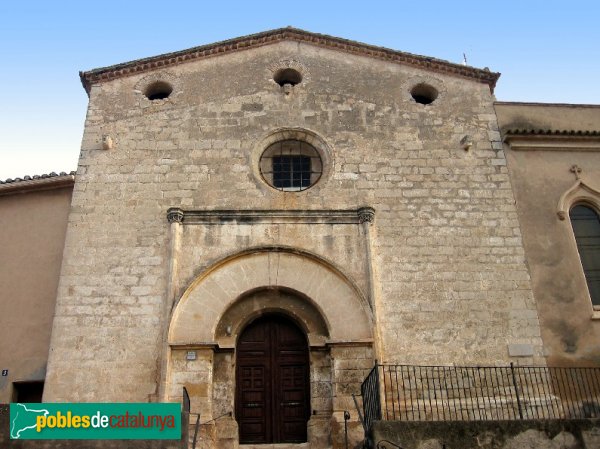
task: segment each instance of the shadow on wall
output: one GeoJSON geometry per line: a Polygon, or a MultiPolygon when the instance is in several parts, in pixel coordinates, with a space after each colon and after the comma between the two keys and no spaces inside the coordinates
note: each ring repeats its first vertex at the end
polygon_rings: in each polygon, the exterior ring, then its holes
{"type": "Polygon", "coordinates": [[[595,419],[587,420],[547,420],[452,422],[391,422],[379,421],[374,424],[371,434],[372,447],[379,449],[515,449],[531,448],[542,449],[596,449],[600,447],[600,420],[595,419]]]}

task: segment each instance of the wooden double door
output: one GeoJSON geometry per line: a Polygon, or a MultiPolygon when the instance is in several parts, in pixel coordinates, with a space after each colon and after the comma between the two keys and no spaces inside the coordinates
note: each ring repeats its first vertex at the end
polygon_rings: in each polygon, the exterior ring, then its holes
{"type": "Polygon", "coordinates": [[[240,443],[290,443],[307,441],[307,424],[310,414],[309,362],[308,345],[305,335],[292,321],[280,315],[270,315],[260,318],[248,325],[239,338],[236,350],[236,417],[239,428],[240,443]]]}

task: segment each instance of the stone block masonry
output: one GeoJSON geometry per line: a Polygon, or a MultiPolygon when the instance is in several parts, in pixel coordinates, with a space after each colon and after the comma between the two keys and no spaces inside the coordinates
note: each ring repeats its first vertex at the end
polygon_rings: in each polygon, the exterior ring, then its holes
{"type": "MultiPolygon", "coordinates": [[[[544,363],[540,332],[511,188],[488,85],[470,79],[297,42],[280,42],[92,84],[67,236],[52,337],[45,395],[47,401],[137,401],[173,399],[180,383],[194,387],[193,405],[210,419],[231,408],[236,387],[231,365],[235,356],[215,353],[217,323],[202,321],[215,310],[215,297],[198,295],[201,305],[188,320],[214,337],[209,341],[186,341],[172,351],[165,342],[179,299],[202,279],[210,284],[212,269],[234,259],[238,253],[274,249],[313,256],[328,275],[309,274],[306,280],[343,279],[337,298],[326,307],[309,297],[303,299],[321,314],[334,304],[339,313],[323,314],[319,343],[314,343],[312,361],[325,364],[322,370],[311,367],[311,400],[329,415],[331,423],[313,427],[314,438],[323,438],[328,425],[339,431],[341,411],[354,407],[351,398],[371,362],[423,364],[504,364],[510,361],[509,345],[527,345],[532,349],[519,362],[544,363]],[[301,192],[278,191],[266,184],[257,167],[260,154],[275,139],[302,139],[322,150],[323,174],[315,186],[301,192]],[[165,214],[171,207],[194,211],[317,211],[356,210],[366,205],[375,209],[375,217],[370,224],[292,223],[183,223],[183,229],[172,234],[165,214]],[[349,342],[342,337],[358,332],[356,323],[337,323],[347,308],[359,309],[370,320],[372,338],[349,342]],[[288,64],[302,71],[302,82],[284,90],[273,79],[273,68],[288,64]],[[430,106],[417,103],[409,92],[418,82],[433,86],[440,93],[430,106]],[[142,94],[150,83],[164,79],[174,87],[168,99],[151,101],[142,94]],[[180,356],[186,344],[195,344],[203,357],[191,363],[180,356]],[[326,340],[335,327],[346,330],[339,342],[326,340]],[[467,152],[459,142],[467,134],[473,143],[467,152]],[[103,149],[102,137],[112,136],[113,149],[103,149]],[[357,343],[350,349],[336,344],[357,343]]],[[[230,280],[228,285],[217,285],[220,304],[234,304],[239,298],[226,296],[238,283],[230,280]]],[[[306,291],[327,292],[327,285],[313,285],[306,291]]],[[[254,288],[285,287],[275,283],[254,288]]],[[[255,273],[277,273],[273,267],[255,273]]],[[[331,444],[340,447],[339,432],[331,444]]]]}

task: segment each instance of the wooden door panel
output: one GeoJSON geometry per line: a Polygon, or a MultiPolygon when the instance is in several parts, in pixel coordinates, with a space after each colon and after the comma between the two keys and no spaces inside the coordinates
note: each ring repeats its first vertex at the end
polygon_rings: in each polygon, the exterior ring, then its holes
{"type": "Polygon", "coordinates": [[[297,327],[279,323],[277,330],[278,335],[276,353],[277,351],[278,370],[277,401],[278,409],[276,426],[279,431],[280,442],[306,442],[306,425],[309,414],[308,358],[307,343],[304,335],[297,327]]]}
{"type": "Polygon", "coordinates": [[[240,431],[240,443],[285,443],[306,441],[306,429],[309,412],[308,345],[305,336],[297,326],[287,319],[279,316],[270,316],[255,321],[244,330],[238,342],[236,359],[237,363],[236,376],[237,387],[236,396],[236,415],[240,431]]]}
{"type": "Polygon", "coordinates": [[[238,375],[238,380],[240,387],[240,399],[238,402],[237,414],[240,425],[240,431],[245,437],[248,442],[259,443],[266,443],[268,431],[266,418],[268,414],[266,409],[267,405],[266,394],[266,377],[267,371],[265,366],[246,365],[252,363],[253,357],[248,360],[241,360],[238,375]]]}
{"type": "MultiPolygon", "coordinates": [[[[297,440],[293,436],[306,434],[306,421],[302,421],[300,422],[285,422],[284,425],[283,432],[287,437],[290,441],[284,441],[289,443],[298,442],[302,442],[297,440]]],[[[304,442],[307,440],[304,438],[304,442]]]]}

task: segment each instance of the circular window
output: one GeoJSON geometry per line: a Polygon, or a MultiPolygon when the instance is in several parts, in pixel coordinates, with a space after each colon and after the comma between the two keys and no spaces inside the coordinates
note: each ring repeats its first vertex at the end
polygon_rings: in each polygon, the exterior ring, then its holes
{"type": "Polygon", "coordinates": [[[271,144],[261,155],[259,164],[262,177],[271,187],[281,191],[300,191],[305,190],[313,186],[321,177],[323,166],[321,158],[318,151],[311,145],[303,141],[297,140],[283,140],[271,144]]]}
{"type": "Polygon", "coordinates": [[[432,86],[427,84],[421,83],[413,87],[411,91],[412,98],[418,103],[426,105],[433,103],[438,96],[438,91],[432,86]]]}
{"type": "Polygon", "coordinates": [[[145,91],[145,96],[151,101],[155,100],[159,100],[168,98],[171,94],[174,88],[169,84],[163,81],[158,81],[151,84],[145,91]]]}
{"type": "Polygon", "coordinates": [[[298,84],[302,81],[302,77],[301,73],[294,69],[290,68],[286,68],[277,71],[273,77],[274,81],[281,86],[288,84],[293,86],[298,84]]]}

